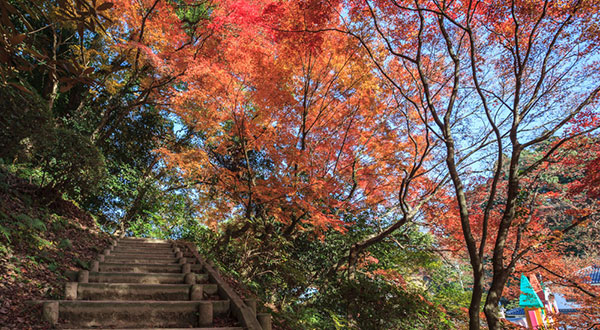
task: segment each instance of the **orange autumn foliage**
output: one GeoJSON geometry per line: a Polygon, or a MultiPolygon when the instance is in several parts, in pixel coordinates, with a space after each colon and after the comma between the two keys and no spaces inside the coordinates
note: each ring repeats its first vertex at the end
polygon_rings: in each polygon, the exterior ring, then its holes
{"type": "MultiPolygon", "coordinates": [[[[277,22],[281,28],[294,26],[297,12],[315,10],[310,6],[273,7],[257,2],[223,2],[216,5],[209,24],[198,26],[212,35],[202,45],[186,44],[186,33],[167,3],[161,3],[154,8],[158,12],[147,16],[147,23],[153,26],[154,34],[144,34],[143,42],[135,40],[121,45],[132,48],[131,55],[140,53],[145,61],[156,68],[157,74],[177,75],[178,86],[160,98],[183,122],[201,137],[196,145],[176,153],[159,149],[169,167],[176,168],[185,180],[198,183],[198,205],[214,223],[235,217],[271,217],[286,224],[298,219],[302,227],[308,225],[320,232],[330,228],[343,231],[345,224],[339,213],[369,208],[390,207],[397,202],[395,196],[402,188],[412,203],[418,203],[419,195],[428,191],[426,176],[414,179],[409,189],[402,181],[407,172],[416,177],[423,171],[416,163],[426,159],[427,149],[423,146],[428,138],[419,126],[419,117],[408,108],[394,102],[388,86],[380,81],[354,39],[341,35],[288,34],[264,28],[274,20],[270,13],[277,12],[282,15],[277,22]],[[159,36],[161,30],[170,38],[167,44],[159,36]]],[[[124,3],[119,8],[134,15],[141,10],[124,3]]],[[[141,25],[144,21],[138,17],[127,25],[141,25]]]]}

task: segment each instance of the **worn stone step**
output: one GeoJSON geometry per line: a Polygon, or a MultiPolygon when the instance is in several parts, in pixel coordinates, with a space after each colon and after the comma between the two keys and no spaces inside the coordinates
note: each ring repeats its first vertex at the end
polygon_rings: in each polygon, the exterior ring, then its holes
{"type": "Polygon", "coordinates": [[[168,243],[158,243],[138,242],[117,242],[117,243],[116,247],[120,247],[139,248],[172,248],[172,244],[168,243]]]}
{"type": "Polygon", "coordinates": [[[142,256],[140,257],[126,257],[109,255],[104,258],[104,261],[110,263],[124,263],[147,264],[177,264],[179,259],[173,256],[169,257],[157,257],[151,258],[142,256]]]}
{"type": "Polygon", "coordinates": [[[169,240],[150,238],[141,238],[127,237],[123,237],[125,238],[118,239],[118,241],[123,242],[142,242],[161,243],[170,243],[170,241],[169,240]]]}
{"type": "MultiPolygon", "coordinates": [[[[197,327],[199,323],[199,311],[200,302],[192,301],[145,301],[141,302],[135,301],[75,301],[61,300],[59,304],[59,324],[63,327],[101,327],[112,328],[116,327],[131,328],[138,328],[151,327],[158,328],[197,327]]],[[[228,300],[211,300],[214,315],[223,315],[228,314],[230,304],[228,300]]]]}
{"type": "Polygon", "coordinates": [[[145,264],[125,263],[99,262],[99,272],[122,272],[145,273],[178,273],[182,272],[182,265],[176,264],[145,264]]]}
{"type": "MultiPolygon", "coordinates": [[[[104,257],[104,262],[117,263],[133,263],[138,264],[142,263],[153,264],[170,264],[179,263],[181,259],[177,258],[175,254],[168,256],[160,256],[145,254],[147,255],[135,254],[111,254],[104,257]]],[[[186,257],[185,263],[195,264],[199,262],[194,256],[190,256],[186,257]]]]}
{"type": "MultiPolygon", "coordinates": [[[[175,301],[182,301],[190,299],[190,292],[192,285],[186,284],[149,284],[127,283],[77,283],[77,300],[126,300],[130,301],[135,300],[175,301]]],[[[211,296],[217,292],[217,284],[201,284],[203,292],[211,296]]]]}
{"type": "Polygon", "coordinates": [[[135,253],[133,254],[142,253],[151,253],[160,254],[175,253],[174,249],[172,248],[165,248],[159,247],[161,248],[141,247],[122,247],[116,246],[118,247],[114,247],[114,249],[110,252],[129,253],[135,253]]]}
{"type": "Polygon", "coordinates": [[[109,256],[120,257],[125,257],[134,258],[138,257],[145,258],[170,258],[175,256],[175,252],[171,251],[167,252],[160,252],[146,251],[133,253],[126,251],[119,251],[115,250],[111,252],[109,256]]]}
{"type": "Polygon", "coordinates": [[[140,253],[160,253],[158,254],[174,253],[174,249],[172,248],[140,248],[122,247],[116,246],[112,252],[127,253],[131,253],[135,254],[140,253]]]}
{"type": "Polygon", "coordinates": [[[162,252],[167,251],[171,251],[175,248],[167,245],[163,246],[143,245],[118,245],[114,247],[114,250],[127,250],[148,251],[160,251],[162,252]]]}
{"type": "Polygon", "coordinates": [[[171,249],[175,248],[175,247],[169,244],[150,244],[142,243],[144,244],[132,243],[116,243],[118,244],[117,245],[113,247],[118,248],[141,249],[171,249]]]}
{"type": "MultiPolygon", "coordinates": [[[[89,272],[89,282],[96,283],[96,282],[111,283],[132,283],[155,284],[180,284],[184,283],[185,274],[181,273],[141,273],[119,272],[89,272]]],[[[196,283],[203,283],[208,281],[208,274],[196,274],[196,283]]]]}

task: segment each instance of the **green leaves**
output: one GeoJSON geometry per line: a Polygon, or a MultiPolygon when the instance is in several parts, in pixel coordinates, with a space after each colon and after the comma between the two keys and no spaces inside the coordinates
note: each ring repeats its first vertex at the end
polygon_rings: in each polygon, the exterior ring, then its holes
{"type": "Polygon", "coordinates": [[[266,222],[256,218],[251,221],[247,232],[224,245],[223,238],[231,231],[239,230],[246,221],[241,219],[224,227],[222,232],[213,232],[199,224],[182,223],[183,237],[196,243],[203,254],[221,262],[224,269],[260,298],[273,304],[278,310],[276,319],[283,319],[286,326],[296,329],[319,329],[328,330],[353,328],[370,329],[452,329],[451,318],[463,318],[460,308],[468,305],[469,292],[463,289],[455,279],[460,275],[433,252],[436,243],[431,235],[422,231],[415,225],[408,225],[394,235],[393,240],[386,240],[369,248],[367,257],[360,260],[378,260],[378,263],[363,263],[350,279],[346,264],[348,249],[353,243],[375,232],[365,216],[346,219],[354,224],[346,234],[333,231],[326,232],[323,240],[316,238],[309,228],[291,237],[284,237],[285,225],[266,222]],[[397,274],[406,278],[407,286],[397,285],[402,281],[385,278],[382,274],[397,274]],[[403,249],[396,244],[400,244],[411,247],[403,249]]]}
{"type": "Polygon", "coordinates": [[[73,245],[70,239],[61,239],[60,243],[58,244],[58,248],[62,250],[65,250],[72,249],[73,245]]]}
{"type": "Polygon", "coordinates": [[[14,215],[14,220],[17,221],[19,228],[20,228],[25,231],[31,231],[31,230],[39,232],[41,231],[45,231],[47,229],[45,223],[39,219],[38,218],[34,218],[30,216],[27,214],[19,214],[15,216],[14,215]]]}
{"type": "Polygon", "coordinates": [[[11,241],[11,232],[8,228],[1,225],[0,226],[0,233],[8,242],[9,244],[11,241]]]}
{"type": "Polygon", "coordinates": [[[62,192],[66,192],[73,196],[83,195],[84,196],[93,192],[97,189],[101,181],[105,175],[105,165],[104,158],[100,151],[88,139],[69,129],[58,128],[53,130],[47,138],[39,143],[36,147],[39,157],[39,161],[44,171],[48,173],[50,177],[49,186],[62,192]]]}

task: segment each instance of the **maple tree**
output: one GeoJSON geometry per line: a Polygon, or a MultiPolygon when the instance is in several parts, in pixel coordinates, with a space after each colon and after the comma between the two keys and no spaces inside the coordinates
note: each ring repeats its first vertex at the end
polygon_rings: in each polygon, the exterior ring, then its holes
{"type": "Polygon", "coordinates": [[[381,241],[405,222],[411,220],[438,190],[450,197],[445,204],[456,208],[457,216],[452,222],[459,223],[473,269],[474,287],[469,311],[472,330],[480,327],[479,313],[484,291],[488,291],[484,309],[489,327],[499,328],[498,303],[509,277],[526,253],[505,254],[509,250],[531,250],[536,245],[521,236],[545,228],[518,203],[525,177],[573,137],[596,130],[596,124],[581,132],[561,137],[547,153],[523,169],[521,163],[522,153],[554,137],[566,124],[595,104],[600,88],[594,78],[597,73],[593,55],[599,45],[589,17],[598,9],[592,2],[560,3],[540,2],[364,2],[337,3],[299,2],[269,4],[252,2],[218,3],[210,24],[213,46],[204,53],[196,51],[193,62],[147,50],[156,67],[168,72],[185,62],[185,73],[178,77],[184,86],[172,94],[172,110],[202,136],[195,146],[177,154],[161,149],[168,163],[198,188],[207,219],[241,219],[241,226],[230,226],[225,241],[247,232],[254,219],[279,221],[289,225],[282,231],[289,236],[302,224],[322,233],[328,228],[345,231],[338,212],[363,207],[399,211],[405,216],[370,238],[356,243],[350,251],[350,264],[355,263],[362,248],[381,241]],[[471,193],[468,188],[476,183],[473,173],[486,161],[493,170],[485,188],[471,193]],[[422,175],[443,162],[445,167],[436,181],[422,175]],[[439,144],[445,151],[430,156],[431,149],[439,144]],[[489,254],[491,261],[491,280],[485,274],[489,254]],[[334,14],[345,5],[349,16],[334,14]],[[453,189],[439,189],[450,180],[453,189]],[[354,80],[357,73],[366,77],[364,81],[354,80]],[[366,59],[375,65],[374,69],[367,66],[366,59]],[[484,205],[475,210],[476,201],[484,205]]]}
{"type": "MultiPolygon", "coordinates": [[[[428,187],[424,164],[429,161],[430,143],[429,130],[421,126],[418,115],[395,101],[388,85],[380,81],[369,68],[367,59],[358,51],[356,42],[347,36],[331,34],[319,36],[309,33],[299,36],[264,29],[262,25],[277,24],[282,28],[294,28],[296,15],[305,11],[293,4],[290,8],[268,6],[261,25],[249,18],[250,26],[230,26],[226,31],[235,31],[234,35],[220,41],[221,60],[209,64],[195,62],[181,79],[186,85],[172,100],[173,109],[193,129],[202,133],[202,140],[194,147],[179,153],[164,152],[168,163],[179,170],[185,178],[198,187],[206,216],[214,221],[224,221],[238,215],[244,224],[228,232],[225,239],[241,234],[249,228],[254,218],[285,223],[284,237],[308,226],[320,235],[328,229],[346,231],[342,213],[377,208],[384,217],[394,209],[405,216],[392,223],[383,232],[357,244],[350,258],[355,264],[358,252],[375,243],[417,215],[419,209],[437,188],[428,187]]],[[[315,9],[309,7],[305,16],[312,17],[315,9]]]]}
{"type": "MultiPolygon", "coordinates": [[[[569,141],[527,179],[528,189],[538,195],[530,197],[539,201],[538,211],[541,223],[552,231],[552,235],[558,238],[550,246],[540,245],[539,249],[544,248],[545,252],[555,249],[554,255],[543,255],[546,261],[541,263],[537,255],[524,255],[523,267],[524,271],[537,272],[559,292],[579,306],[579,313],[572,315],[559,315],[556,323],[568,327],[590,328],[598,323],[600,291],[590,283],[589,273],[597,267],[597,248],[598,222],[595,216],[598,212],[598,199],[592,197],[594,186],[589,184],[590,169],[596,164],[598,153],[597,134],[584,134],[569,141]]],[[[597,125],[598,118],[594,115],[586,114],[574,121],[566,134],[580,132],[593,125],[597,125]]],[[[550,141],[546,146],[542,146],[531,155],[534,159],[553,147],[555,141],[550,141]]],[[[547,243],[543,237],[536,237],[538,242],[547,243]]]]}
{"type": "MultiPolygon", "coordinates": [[[[600,86],[597,81],[598,68],[594,56],[598,49],[598,34],[592,19],[599,9],[594,1],[559,2],[507,1],[353,1],[328,7],[330,11],[350,13],[341,17],[343,24],[316,28],[307,25],[298,29],[318,33],[329,31],[345,33],[359,40],[382,76],[393,86],[399,98],[413,106],[446,149],[440,153],[454,190],[449,193],[457,208],[464,241],[473,271],[474,283],[469,315],[471,329],[480,329],[480,308],[484,291],[488,292],[484,310],[489,328],[499,329],[498,304],[507,281],[521,258],[521,254],[508,255],[511,229],[527,227],[519,225],[519,197],[522,191],[522,178],[550,156],[565,143],[580,133],[563,137],[545,155],[525,168],[521,168],[522,153],[551,138],[580,113],[592,110],[597,102],[600,86]],[[471,197],[468,190],[480,165],[487,160],[490,176],[482,200],[483,207],[473,215],[471,197]],[[489,260],[492,275],[489,283],[484,269],[489,260]],[[478,233],[474,224],[478,212],[481,217],[478,233]],[[502,199],[500,210],[495,210],[494,201],[502,199]],[[490,259],[486,257],[489,245],[493,246],[490,259]]],[[[598,126],[591,126],[586,132],[594,131],[598,126]]]]}
{"type": "Polygon", "coordinates": [[[118,233],[175,231],[139,216],[145,212],[161,218],[169,212],[158,205],[164,200],[186,210],[185,218],[198,218],[219,234],[217,246],[246,249],[250,278],[265,258],[275,257],[273,251],[313,238],[321,243],[355,229],[360,235],[344,237],[343,251],[321,276],[334,279],[329,272],[347,274],[349,293],[358,280],[370,285],[382,279],[402,292],[403,275],[394,268],[377,268],[372,252],[380,246],[401,246],[397,234],[415,221],[437,233],[441,243],[469,259],[474,279],[469,311],[470,329],[480,329],[482,304],[489,329],[499,329],[498,305],[503,295],[514,294],[509,283],[517,272],[540,271],[549,280],[584,293],[582,305],[592,307],[584,316],[593,316],[597,294],[576,271],[594,262],[589,254],[596,226],[600,155],[598,146],[598,29],[595,21],[600,5],[592,0],[561,1],[526,0],[496,1],[316,1],[221,0],[217,1],[147,0],[17,2],[1,0],[0,74],[6,111],[15,110],[24,98],[28,109],[45,108],[3,123],[2,140],[3,158],[41,168],[41,184],[87,198],[89,208],[105,213],[119,224],[118,233]],[[588,231],[590,244],[578,243],[574,233],[588,231]],[[98,188],[100,197],[88,197],[98,188]]]}
{"type": "MultiPolygon", "coordinates": [[[[534,274],[541,277],[546,285],[554,292],[560,293],[579,306],[579,312],[574,315],[567,316],[559,315],[554,324],[573,327],[588,328],[597,322],[598,289],[590,285],[589,280],[581,271],[597,264],[597,224],[594,218],[598,211],[598,201],[587,198],[584,193],[578,192],[581,187],[581,179],[585,178],[582,170],[588,167],[595,159],[596,151],[595,144],[587,144],[597,139],[594,135],[572,140],[537,168],[521,178],[522,190],[518,199],[514,226],[510,230],[505,241],[514,267],[507,281],[508,286],[503,293],[504,299],[516,299],[520,293],[518,285],[520,274],[534,274]],[[582,148],[586,143],[589,148],[582,148]]],[[[466,257],[464,247],[464,238],[460,224],[458,207],[450,203],[454,197],[447,196],[449,209],[444,206],[434,211],[429,216],[438,219],[431,227],[437,232],[441,243],[452,248],[460,256],[466,257]]],[[[486,191],[492,179],[481,178],[466,190],[469,201],[469,210],[474,236],[477,240],[481,240],[486,191]]],[[[525,168],[543,157],[556,143],[548,142],[532,152],[524,153],[523,162],[520,168],[525,168]]],[[[492,232],[498,230],[500,215],[504,206],[504,201],[500,198],[493,202],[488,230],[492,232]]],[[[493,252],[493,239],[488,237],[487,249],[483,254],[489,258],[493,252]]],[[[497,188],[501,197],[506,190],[506,180],[502,178],[497,188]]],[[[485,265],[485,272],[492,272],[491,265],[485,265]]]]}

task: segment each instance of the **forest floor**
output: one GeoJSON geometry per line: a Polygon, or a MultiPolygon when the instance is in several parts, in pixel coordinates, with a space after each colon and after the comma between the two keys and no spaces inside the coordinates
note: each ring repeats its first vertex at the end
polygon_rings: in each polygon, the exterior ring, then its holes
{"type": "Polygon", "coordinates": [[[32,300],[47,299],[57,299],[63,296],[63,284],[66,280],[63,274],[68,270],[79,270],[87,267],[90,260],[109,245],[109,235],[100,231],[93,218],[70,201],[63,200],[56,192],[44,191],[24,180],[16,177],[0,169],[0,298],[0,329],[45,329],[49,327],[42,322],[40,307],[27,302],[32,300]]]}

